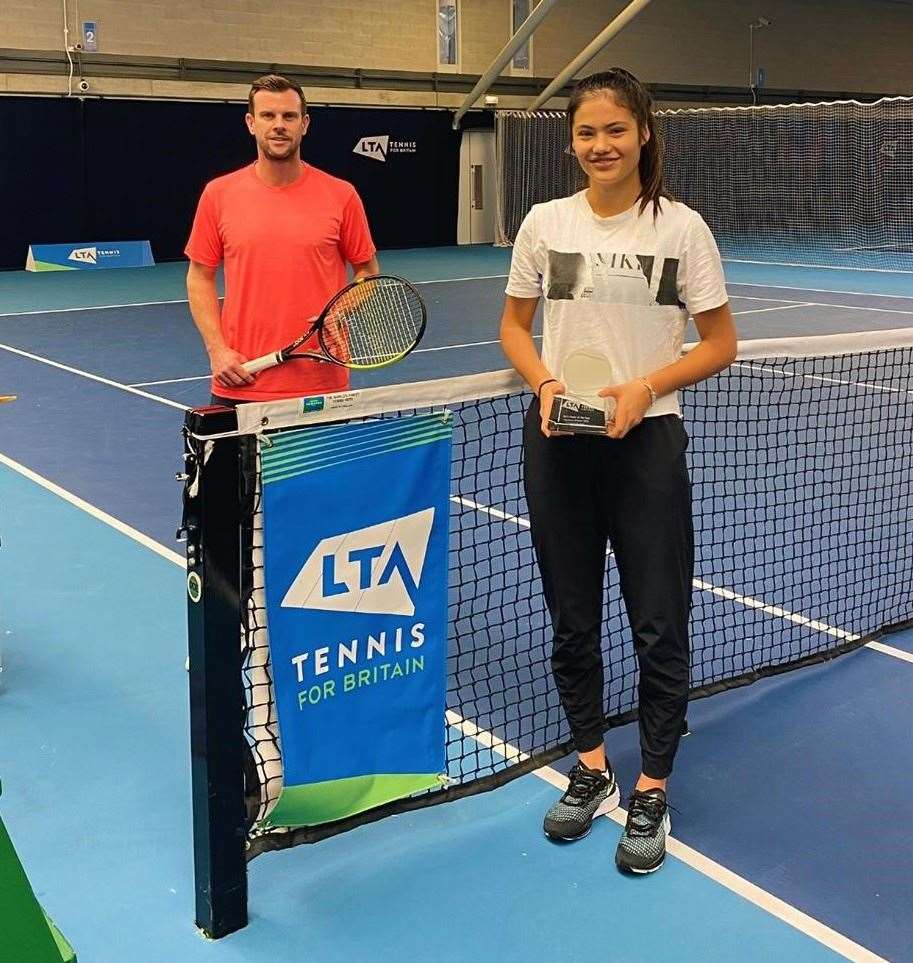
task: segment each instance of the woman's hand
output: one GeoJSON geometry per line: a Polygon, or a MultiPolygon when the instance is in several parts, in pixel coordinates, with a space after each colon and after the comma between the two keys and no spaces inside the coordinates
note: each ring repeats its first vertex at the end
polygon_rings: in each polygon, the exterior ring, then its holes
{"type": "Polygon", "coordinates": [[[539,397],[542,433],[547,437],[558,436],[567,434],[567,432],[560,432],[549,429],[548,422],[554,396],[566,393],[566,386],[561,382],[556,380],[545,383],[540,390],[539,397]]]}
{"type": "Polygon", "coordinates": [[[623,384],[602,389],[599,393],[600,398],[615,398],[616,405],[613,419],[607,423],[607,436],[616,439],[621,439],[642,421],[652,402],[651,392],[643,380],[635,380],[623,384]]]}

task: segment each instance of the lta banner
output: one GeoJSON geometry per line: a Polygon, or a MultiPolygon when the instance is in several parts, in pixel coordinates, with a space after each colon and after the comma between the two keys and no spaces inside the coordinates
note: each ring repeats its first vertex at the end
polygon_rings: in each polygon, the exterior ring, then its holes
{"type": "Polygon", "coordinates": [[[283,764],[283,790],[268,820],[274,826],[314,825],[343,818],[441,784],[445,766],[448,540],[452,421],[449,412],[353,424],[310,427],[272,436],[261,444],[267,622],[283,764]]]}
{"type": "Polygon", "coordinates": [[[98,242],[74,244],[33,244],[29,246],[25,270],[38,272],[147,267],[155,266],[149,240],[137,241],[98,242]]]}

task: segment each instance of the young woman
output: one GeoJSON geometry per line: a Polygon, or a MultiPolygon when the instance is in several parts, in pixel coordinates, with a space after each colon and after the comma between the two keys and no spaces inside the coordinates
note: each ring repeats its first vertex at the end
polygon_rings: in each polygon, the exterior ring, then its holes
{"type": "Polygon", "coordinates": [[[689,680],[688,630],[694,554],[689,481],[677,389],[704,379],[728,366],[735,357],[736,338],[718,250],[708,227],[697,213],[668,197],[663,189],[661,140],[655,126],[650,95],[634,76],[618,67],[580,81],[568,105],[569,139],[589,186],[575,195],[532,207],[516,237],[500,338],[508,359],[535,392],[524,426],[525,483],[533,540],[554,628],[552,670],[579,756],[564,796],[546,813],[544,830],[552,839],[575,840],[587,834],[595,816],[618,806],[619,793],[603,744],[602,590],[608,538],[612,548],[640,667],[639,701],[642,772],[630,797],[628,820],[615,855],[619,869],[647,873],[662,866],[670,824],[665,791],[685,718],[689,680]],[[581,349],[609,359],[615,376],[599,394],[616,405],[605,436],[553,434],[547,424],[553,397],[567,390],[562,378],[565,359],[581,349]],[[545,297],[543,346],[540,358],[530,331],[540,295],[545,297]],[[701,342],[683,358],[681,352],[688,314],[693,317],[701,342]]]}

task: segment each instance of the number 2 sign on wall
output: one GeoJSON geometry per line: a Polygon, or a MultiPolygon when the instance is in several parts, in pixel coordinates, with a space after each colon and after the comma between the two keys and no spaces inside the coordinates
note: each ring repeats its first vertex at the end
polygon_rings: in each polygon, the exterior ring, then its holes
{"type": "Polygon", "coordinates": [[[97,22],[93,21],[85,21],[83,24],[83,47],[86,52],[98,52],[98,35],[97,22]]]}

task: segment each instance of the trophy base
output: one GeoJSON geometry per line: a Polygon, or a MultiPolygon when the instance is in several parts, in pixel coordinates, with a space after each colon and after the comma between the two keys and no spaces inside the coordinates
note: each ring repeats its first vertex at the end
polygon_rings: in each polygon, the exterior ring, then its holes
{"type": "Polygon", "coordinates": [[[578,398],[568,396],[556,395],[553,399],[548,421],[549,430],[565,433],[605,435],[607,430],[607,413],[605,405],[595,406],[578,398]]]}

